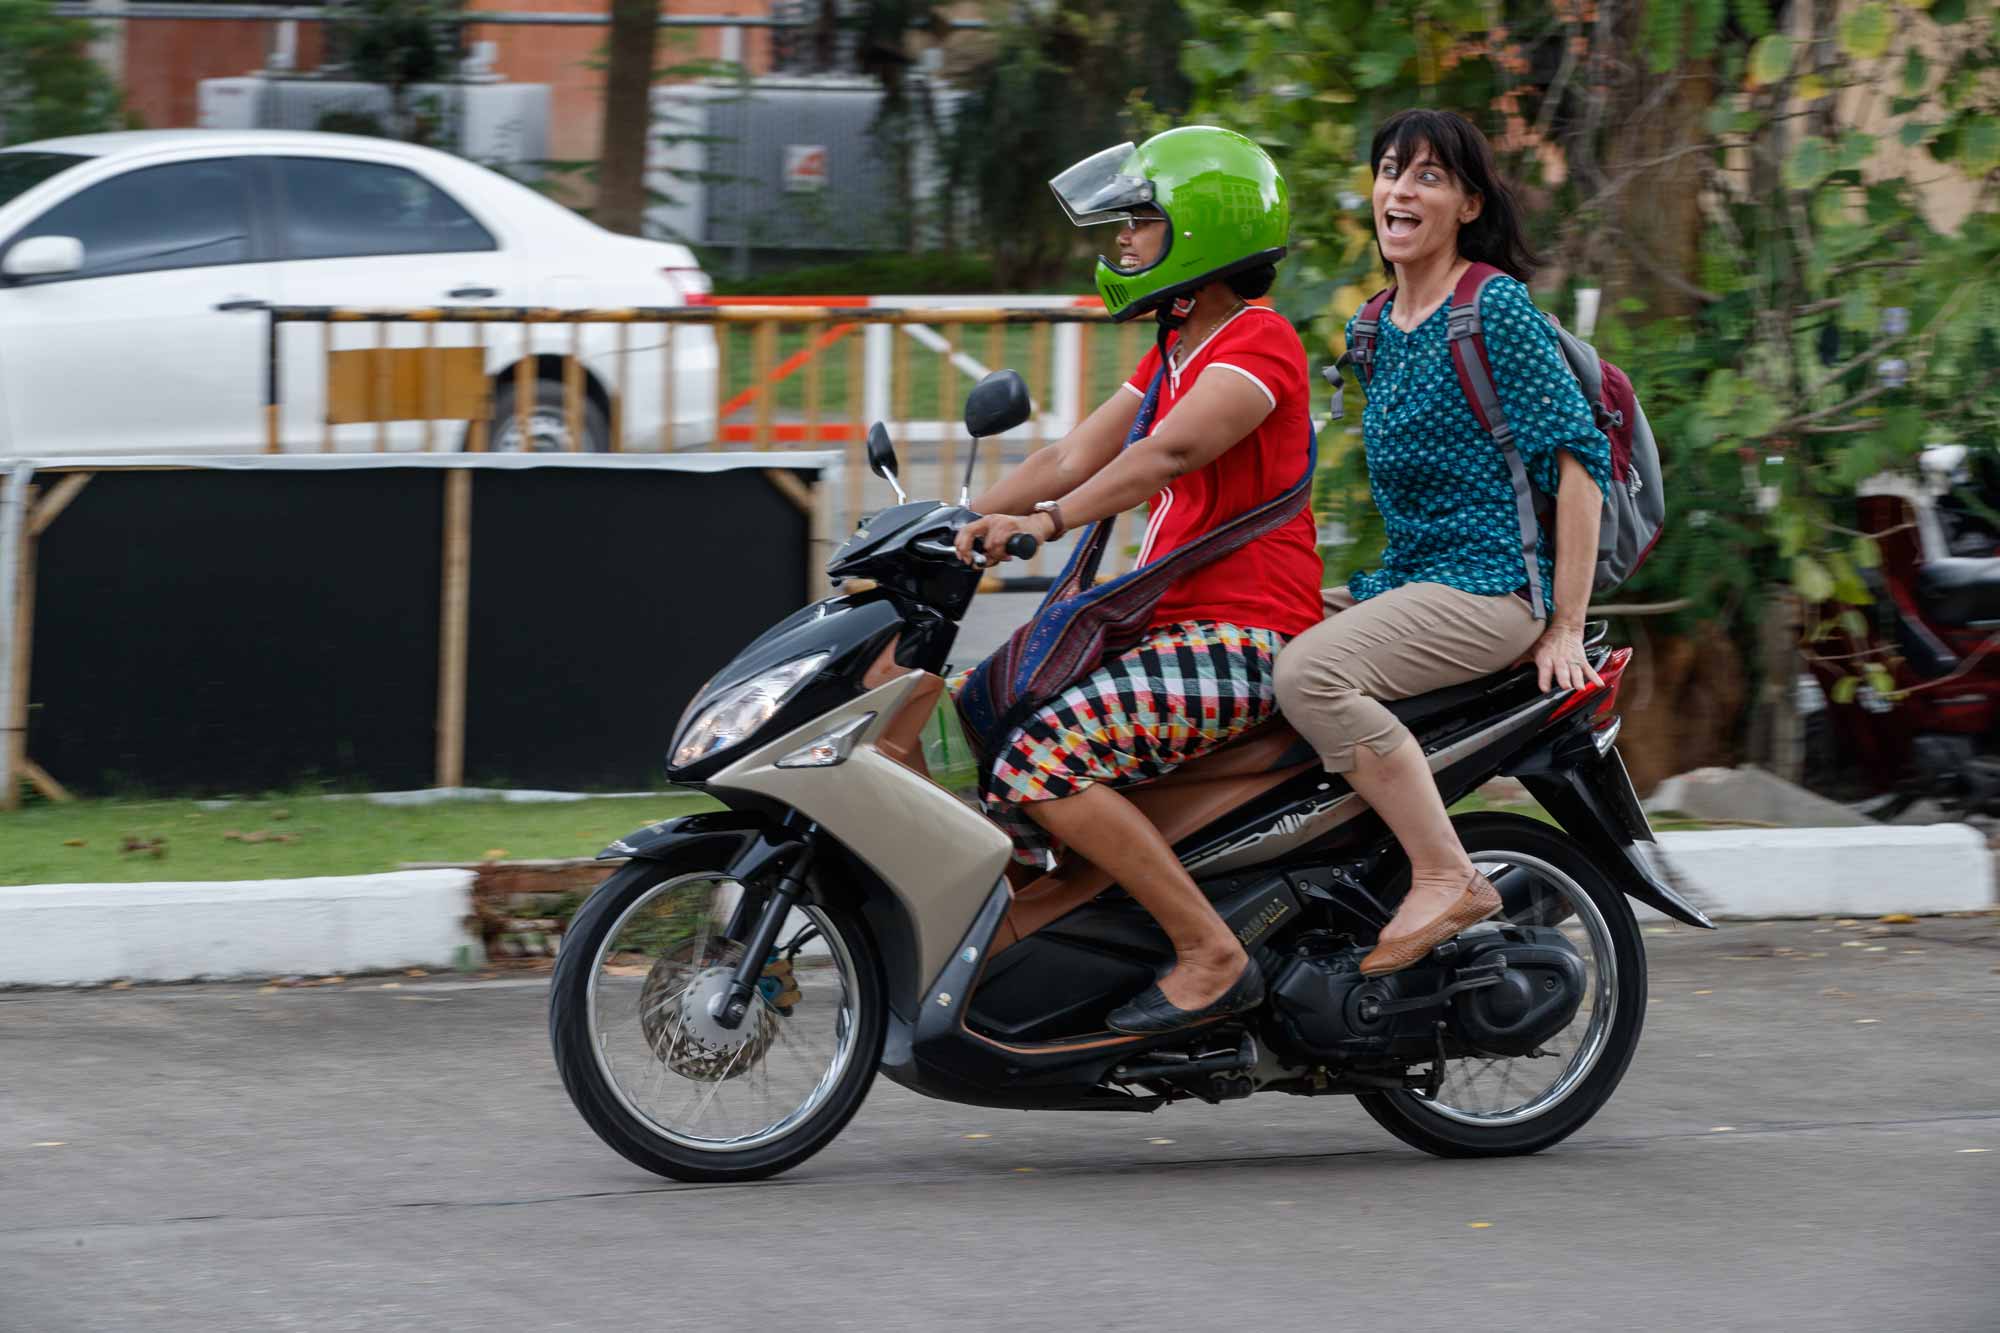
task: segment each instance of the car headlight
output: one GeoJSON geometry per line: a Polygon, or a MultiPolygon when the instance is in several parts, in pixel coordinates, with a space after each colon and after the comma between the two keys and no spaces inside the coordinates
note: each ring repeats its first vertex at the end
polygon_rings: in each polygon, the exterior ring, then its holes
{"type": "Polygon", "coordinates": [[[825,663],[830,654],[823,652],[792,661],[728,689],[707,704],[681,730],[670,762],[673,768],[685,767],[740,743],[764,726],[793,692],[825,663]]]}

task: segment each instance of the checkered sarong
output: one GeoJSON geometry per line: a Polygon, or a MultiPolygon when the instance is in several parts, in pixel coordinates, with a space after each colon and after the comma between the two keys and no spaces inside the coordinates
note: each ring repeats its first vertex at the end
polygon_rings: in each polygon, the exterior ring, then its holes
{"type": "Polygon", "coordinates": [[[983,810],[1014,839],[1017,861],[1038,867],[1052,844],[1049,835],[1020,810],[1023,803],[1071,796],[1097,781],[1122,786],[1157,778],[1274,716],[1273,665],[1285,638],[1271,631],[1199,620],[1163,627],[1047,704],[1009,737],[996,761],[983,810]]]}

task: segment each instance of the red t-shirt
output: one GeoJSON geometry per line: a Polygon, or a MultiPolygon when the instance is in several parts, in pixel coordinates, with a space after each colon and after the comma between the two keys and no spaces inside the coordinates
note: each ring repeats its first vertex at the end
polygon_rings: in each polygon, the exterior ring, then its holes
{"type": "MultiPolygon", "coordinates": [[[[1203,467],[1175,479],[1154,498],[1138,562],[1145,565],[1284,492],[1299,480],[1308,463],[1309,405],[1306,354],[1288,320],[1271,309],[1252,305],[1229,319],[1200,345],[1183,368],[1164,379],[1153,425],[1155,432],[1203,374],[1240,375],[1258,388],[1274,405],[1258,428],[1203,467]]],[[[1156,606],[1149,627],[1191,620],[1213,620],[1295,636],[1324,618],[1320,594],[1322,571],[1311,504],[1281,528],[1179,579],[1156,606]]],[[[1126,388],[1143,396],[1160,365],[1157,347],[1144,356],[1126,388]]]]}

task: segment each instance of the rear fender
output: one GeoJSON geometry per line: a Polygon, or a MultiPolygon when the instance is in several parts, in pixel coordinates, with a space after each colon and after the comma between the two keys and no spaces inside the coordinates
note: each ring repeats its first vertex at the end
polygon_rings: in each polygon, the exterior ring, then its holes
{"type": "Polygon", "coordinates": [[[1685,924],[1712,930],[1715,924],[1674,885],[1674,873],[1663,856],[1615,747],[1600,754],[1583,718],[1558,729],[1504,771],[1518,779],[1568,834],[1584,845],[1627,895],[1685,924]]]}

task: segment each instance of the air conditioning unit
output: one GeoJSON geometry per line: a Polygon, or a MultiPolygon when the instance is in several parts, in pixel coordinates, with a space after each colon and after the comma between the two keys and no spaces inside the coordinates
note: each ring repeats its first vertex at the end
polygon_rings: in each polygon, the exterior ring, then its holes
{"type": "MultiPolygon", "coordinates": [[[[892,162],[885,156],[877,126],[883,92],[873,79],[825,75],[801,77],[770,76],[743,83],[717,81],[657,88],[647,184],[657,202],[648,208],[647,219],[655,231],[694,243],[764,248],[880,250],[900,247],[902,227],[892,162]]],[[[912,150],[915,194],[920,204],[936,199],[945,179],[936,148],[919,136],[912,150]]],[[[956,89],[932,86],[940,122],[948,124],[963,96],[956,89]]]]}
{"type": "MultiPolygon", "coordinates": [[[[548,85],[486,81],[412,85],[404,94],[402,118],[433,121],[430,141],[477,162],[525,176],[547,158],[551,91],[548,85]]],[[[198,124],[201,128],[324,130],[408,136],[408,125],[396,125],[397,112],[388,89],[380,84],[325,78],[277,77],[259,75],[201,80],[197,92],[198,124]]]]}

